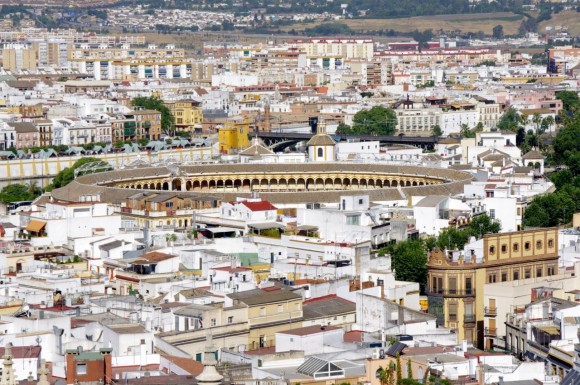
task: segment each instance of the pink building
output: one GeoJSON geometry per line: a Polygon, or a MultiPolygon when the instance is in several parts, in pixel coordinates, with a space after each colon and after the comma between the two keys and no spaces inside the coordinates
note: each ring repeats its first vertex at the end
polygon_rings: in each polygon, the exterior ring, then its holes
{"type": "Polygon", "coordinates": [[[34,124],[27,122],[18,122],[14,123],[7,123],[14,129],[15,133],[15,140],[14,144],[15,148],[20,149],[26,148],[35,147],[40,145],[40,136],[39,132],[37,128],[34,124]]]}
{"type": "Polygon", "coordinates": [[[555,92],[551,90],[527,90],[520,93],[509,94],[508,98],[509,104],[519,109],[550,109],[553,113],[558,114],[563,107],[562,101],[555,98],[555,92]]]}

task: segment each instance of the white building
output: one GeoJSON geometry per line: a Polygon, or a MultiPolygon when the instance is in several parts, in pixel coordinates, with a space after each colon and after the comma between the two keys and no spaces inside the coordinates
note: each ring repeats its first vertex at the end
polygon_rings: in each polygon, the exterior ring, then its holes
{"type": "Polygon", "coordinates": [[[450,227],[450,224],[455,223],[467,222],[471,215],[471,208],[465,203],[458,199],[444,196],[429,196],[423,198],[413,205],[413,215],[415,219],[416,229],[421,233],[436,237],[443,229],[450,227]]]}
{"type": "Polygon", "coordinates": [[[347,142],[338,142],[335,147],[336,151],[336,156],[337,160],[342,161],[350,160],[369,159],[374,159],[380,155],[380,151],[381,149],[379,141],[360,142],[358,141],[351,141],[347,142]]]}

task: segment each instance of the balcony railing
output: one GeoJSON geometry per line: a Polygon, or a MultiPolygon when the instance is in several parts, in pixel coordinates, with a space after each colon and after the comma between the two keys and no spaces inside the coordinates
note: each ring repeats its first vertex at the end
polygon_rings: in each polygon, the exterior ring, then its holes
{"type": "Polygon", "coordinates": [[[437,289],[433,290],[429,289],[427,292],[427,295],[435,296],[454,297],[473,297],[476,293],[475,289],[437,289]]]}
{"type": "Polygon", "coordinates": [[[497,334],[497,328],[493,328],[487,327],[484,330],[484,334],[487,336],[496,336],[497,334]]]}
{"type": "Polygon", "coordinates": [[[485,316],[489,316],[494,317],[497,315],[497,308],[495,307],[486,307],[485,306],[484,311],[485,316]]]}

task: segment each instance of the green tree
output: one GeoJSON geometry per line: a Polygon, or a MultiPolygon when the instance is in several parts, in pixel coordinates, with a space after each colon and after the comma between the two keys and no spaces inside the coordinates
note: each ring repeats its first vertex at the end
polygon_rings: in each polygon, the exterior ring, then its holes
{"type": "Polygon", "coordinates": [[[558,132],[553,143],[553,160],[568,167],[549,175],[556,188],[556,192],[535,197],[526,209],[523,222],[524,226],[541,227],[557,226],[571,222],[573,213],[580,211],[580,151],[580,115],[572,115],[558,132]]]}
{"type": "Polygon", "coordinates": [[[410,359],[407,359],[407,379],[413,379],[413,375],[412,364],[410,359]]]}
{"type": "Polygon", "coordinates": [[[557,226],[571,221],[573,213],[578,210],[578,201],[574,201],[574,197],[580,197],[580,188],[572,186],[565,186],[564,189],[553,193],[535,197],[526,209],[524,217],[524,225],[534,227],[546,227],[557,226]]]}
{"type": "Polygon", "coordinates": [[[377,371],[377,374],[379,381],[381,385],[394,385],[393,383],[393,379],[394,369],[391,361],[386,369],[381,366],[377,371]]]}
{"type": "Polygon", "coordinates": [[[475,217],[469,225],[462,229],[450,228],[441,231],[438,237],[437,236],[436,246],[442,250],[447,249],[462,249],[471,237],[480,238],[484,235],[490,233],[498,233],[501,229],[501,224],[497,221],[491,219],[488,215],[484,214],[475,217]]]}
{"type": "Polygon", "coordinates": [[[402,380],[402,385],[423,385],[423,383],[417,380],[410,378],[406,378],[402,380]]]}
{"type": "Polygon", "coordinates": [[[464,123],[465,124],[461,124],[460,133],[461,138],[474,138],[476,137],[476,133],[475,130],[471,130],[468,125],[464,123]]]}
{"type": "Polygon", "coordinates": [[[539,112],[535,112],[532,117],[532,123],[534,123],[536,127],[536,133],[539,131],[542,120],[541,114],[539,112]]]}
{"type": "Polygon", "coordinates": [[[395,277],[397,280],[414,282],[421,284],[421,290],[423,290],[425,286],[427,278],[427,270],[426,266],[427,262],[427,255],[424,243],[420,240],[407,240],[389,246],[386,250],[390,253],[392,260],[392,267],[395,272],[395,277]]]}
{"type": "Polygon", "coordinates": [[[354,115],[352,129],[354,133],[359,134],[382,135],[393,135],[395,131],[397,123],[396,113],[391,109],[381,106],[375,106],[370,109],[359,111],[354,115]]]}
{"type": "Polygon", "coordinates": [[[432,127],[432,135],[438,137],[439,137],[443,136],[443,132],[440,126],[438,125],[436,125],[432,127]]]}
{"type": "Polygon", "coordinates": [[[31,193],[29,187],[23,184],[11,184],[4,187],[0,192],[0,201],[4,203],[9,203],[23,201],[30,201],[37,197],[39,194],[31,193]]]}
{"type": "Polygon", "coordinates": [[[38,185],[38,182],[34,180],[33,180],[26,184],[28,193],[32,195],[37,196],[41,194],[42,193],[41,189],[38,185]]]}
{"type": "Polygon", "coordinates": [[[501,230],[501,224],[499,221],[491,219],[488,215],[485,214],[474,217],[472,221],[468,227],[470,235],[475,236],[479,234],[483,235],[490,233],[499,233],[501,230]]]}
{"type": "Polygon", "coordinates": [[[345,135],[352,134],[352,130],[350,126],[346,124],[341,122],[337,127],[336,132],[336,134],[343,135],[345,135]]]}
{"type": "Polygon", "coordinates": [[[60,188],[65,186],[74,180],[75,176],[75,170],[84,165],[89,163],[96,162],[95,172],[99,172],[109,170],[113,168],[107,163],[97,158],[91,157],[85,157],[78,160],[74,163],[72,167],[68,167],[59,172],[54,178],[52,183],[47,187],[47,191],[50,191],[56,188],[60,188]]]}
{"type": "Polygon", "coordinates": [[[553,143],[554,155],[555,161],[561,164],[566,164],[571,156],[580,149],[580,117],[570,121],[563,127],[559,130],[553,143]]]}
{"type": "Polygon", "coordinates": [[[576,110],[580,105],[580,99],[577,92],[573,91],[560,91],[556,93],[556,98],[562,101],[564,111],[568,113],[568,112],[572,112],[576,110]]]}
{"type": "Polygon", "coordinates": [[[132,100],[132,105],[138,107],[142,107],[146,109],[158,110],[161,114],[161,126],[162,130],[169,134],[174,130],[175,120],[173,115],[168,107],[164,104],[162,100],[156,97],[138,97],[132,100]]]}
{"type": "Polygon", "coordinates": [[[510,107],[501,116],[497,126],[500,130],[511,131],[516,132],[522,125],[523,121],[521,116],[515,108],[510,107]]]}
{"type": "Polygon", "coordinates": [[[402,385],[402,378],[403,380],[402,373],[402,367],[400,359],[400,355],[398,352],[396,355],[396,384],[398,385],[402,385]]]}
{"type": "Polygon", "coordinates": [[[496,25],[492,30],[492,36],[496,39],[502,39],[504,36],[503,26],[501,25],[496,25]]]}

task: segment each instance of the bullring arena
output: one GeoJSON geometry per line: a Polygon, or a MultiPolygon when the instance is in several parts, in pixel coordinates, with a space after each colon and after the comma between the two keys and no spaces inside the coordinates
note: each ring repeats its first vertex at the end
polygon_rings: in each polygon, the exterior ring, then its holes
{"type": "Polygon", "coordinates": [[[409,196],[446,195],[461,193],[464,185],[473,179],[469,173],[449,169],[383,164],[335,163],[255,164],[171,165],[160,167],[147,167],[129,168],[80,176],[68,185],[52,192],[53,198],[60,201],[73,202],[95,200],[117,204],[138,192],[172,192],[179,196],[194,200],[219,202],[258,192],[261,198],[277,204],[295,204],[315,202],[338,202],[341,195],[368,194],[372,201],[388,201],[404,199],[409,196]]]}

